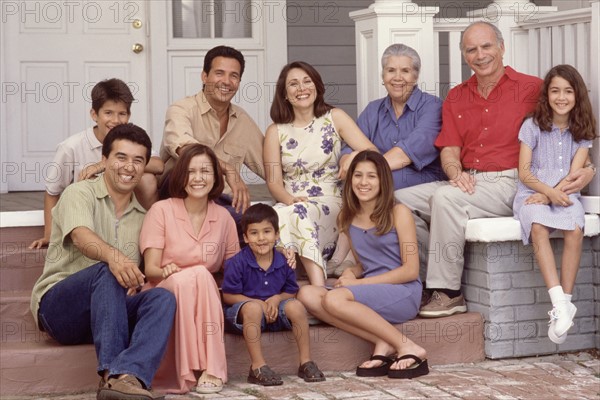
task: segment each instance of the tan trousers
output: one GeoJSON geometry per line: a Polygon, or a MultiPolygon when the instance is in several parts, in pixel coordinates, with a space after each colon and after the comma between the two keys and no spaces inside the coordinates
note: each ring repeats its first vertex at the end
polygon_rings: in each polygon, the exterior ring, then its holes
{"type": "Polygon", "coordinates": [[[411,209],[416,223],[422,276],[426,267],[426,284],[428,288],[441,288],[460,290],[464,261],[465,232],[468,219],[507,216],[512,216],[512,206],[518,179],[517,169],[495,172],[483,172],[475,174],[475,194],[468,194],[444,181],[427,183],[395,191],[396,199],[411,209]]]}

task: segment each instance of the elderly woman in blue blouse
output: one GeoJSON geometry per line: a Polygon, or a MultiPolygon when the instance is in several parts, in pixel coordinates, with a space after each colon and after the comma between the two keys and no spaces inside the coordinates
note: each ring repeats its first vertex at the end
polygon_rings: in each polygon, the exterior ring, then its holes
{"type": "MultiPolygon", "coordinates": [[[[437,97],[421,91],[417,85],[421,64],[420,57],[414,49],[403,44],[392,44],[384,52],[381,59],[382,69],[382,83],[388,93],[386,97],[370,102],[358,118],[357,123],[363,132],[385,157],[392,171],[395,190],[420,184],[447,179],[440,166],[439,152],[433,144],[441,129],[441,119],[442,101],[437,97]]],[[[357,152],[346,147],[341,151],[340,164],[340,177],[344,178],[348,167],[357,152]]],[[[338,247],[328,268],[334,267],[344,258],[348,251],[347,238],[340,236],[338,247]]]]}
{"type": "MultiPolygon", "coordinates": [[[[392,44],[384,52],[381,60],[382,68],[382,82],[388,93],[386,97],[370,102],[358,118],[357,125],[386,158],[392,170],[395,190],[424,183],[445,179],[439,160],[439,152],[433,144],[441,129],[441,116],[442,102],[438,97],[422,92],[417,85],[421,64],[420,57],[414,49],[403,44],[392,44]]],[[[344,148],[340,160],[341,174],[345,174],[355,153],[350,148],[344,148]]]]}

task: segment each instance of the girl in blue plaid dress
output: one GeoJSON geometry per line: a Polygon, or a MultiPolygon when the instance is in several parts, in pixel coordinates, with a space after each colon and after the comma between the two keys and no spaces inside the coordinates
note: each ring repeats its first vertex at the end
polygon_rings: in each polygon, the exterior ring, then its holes
{"type": "Polygon", "coordinates": [[[546,75],[538,103],[532,117],[525,120],[520,131],[519,183],[513,206],[514,215],[521,223],[523,244],[533,243],[536,258],[548,289],[553,308],[549,313],[550,317],[548,336],[554,342],[559,344],[565,341],[577,309],[571,301],[581,255],[584,223],[584,212],[579,193],[566,194],[563,188],[568,182],[569,173],[584,167],[592,141],[596,136],[596,125],[584,80],[574,67],[567,65],[560,65],[551,69],[546,75]],[[564,241],[560,280],[549,237],[550,233],[557,229],[563,231],[564,241]]]}

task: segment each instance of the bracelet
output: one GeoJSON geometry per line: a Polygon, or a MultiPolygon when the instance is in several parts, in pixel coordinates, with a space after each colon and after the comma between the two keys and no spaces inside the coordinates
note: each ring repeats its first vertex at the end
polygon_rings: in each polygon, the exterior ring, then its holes
{"type": "Polygon", "coordinates": [[[594,173],[594,175],[597,171],[597,170],[596,166],[591,162],[590,162],[585,165],[584,164],[584,168],[591,168],[594,173]]]}

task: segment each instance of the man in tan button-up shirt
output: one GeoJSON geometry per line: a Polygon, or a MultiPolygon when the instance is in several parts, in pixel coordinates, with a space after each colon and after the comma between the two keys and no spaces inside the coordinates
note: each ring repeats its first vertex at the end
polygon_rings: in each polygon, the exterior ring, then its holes
{"type": "Polygon", "coordinates": [[[172,104],[167,110],[163,140],[159,154],[165,163],[165,172],[162,177],[161,198],[169,191],[165,180],[183,148],[188,144],[201,143],[213,149],[219,159],[227,184],[225,194],[216,203],[227,206],[237,222],[241,214],[250,204],[248,189],[240,174],[242,163],[259,176],[264,178],[262,151],[263,135],[255,122],[243,109],[230,103],[238,89],[245,65],[243,56],[238,50],[225,46],[219,46],[210,50],[205,57],[202,75],[203,89],[198,94],[180,100],[172,104]]]}

